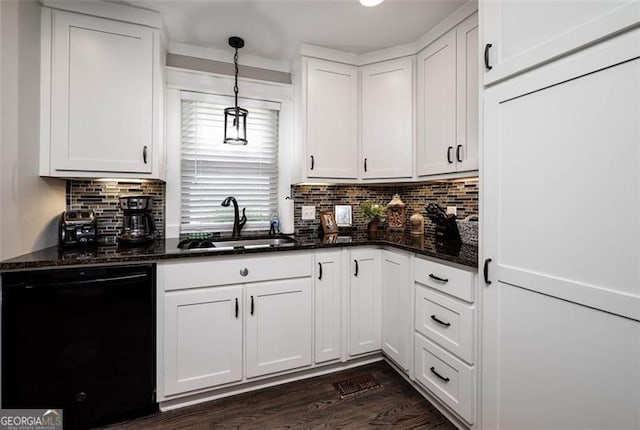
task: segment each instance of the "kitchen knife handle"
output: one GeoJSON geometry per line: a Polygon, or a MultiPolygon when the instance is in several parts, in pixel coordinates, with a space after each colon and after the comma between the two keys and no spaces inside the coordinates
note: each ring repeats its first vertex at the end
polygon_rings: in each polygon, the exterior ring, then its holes
{"type": "Polygon", "coordinates": [[[437,276],[433,274],[429,274],[429,277],[440,282],[447,283],[448,281],[448,279],[446,278],[442,278],[437,276]]]}
{"type": "Polygon", "coordinates": [[[459,144],[456,149],[456,158],[457,162],[461,163],[463,161],[461,158],[461,152],[462,146],[463,145],[459,144]]]}
{"type": "Polygon", "coordinates": [[[319,273],[318,280],[322,280],[323,272],[322,263],[320,262],[318,263],[319,269],[319,273]]]}
{"type": "Polygon", "coordinates": [[[436,368],[432,366],[430,369],[430,370],[432,373],[443,381],[445,382],[449,382],[450,380],[450,378],[446,377],[444,377],[438,373],[435,369],[436,368]]]}
{"type": "Polygon", "coordinates": [[[492,44],[487,44],[485,45],[484,56],[484,61],[486,70],[489,71],[493,68],[492,67],[489,63],[489,50],[492,46],[492,44]]]}
{"type": "Polygon", "coordinates": [[[451,325],[451,323],[448,323],[444,322],[438,318],[434,315],[430,315],[432,316],[430,318],[434,321],[446,327],[452,326],[451,325]]]}
{"type": "Polygon", "coordinates": [[[359,268],[358,261],[356,260],[354,260],[355,264],[355,271],[354,276],[357,277],[359,272],[359,268]]]}
{"type": "Polygon", "coordinates": [[[447,150],[447,159],[449,164],[452,164],[453,162],[451,158],[451,154],[453,147],[451,146],[449,146],[447,150]]]}
{"type": "Polygon", "coordinates": [[[235,298],[235,318],[237,319],[239,315],[239,309],[238,298],[235,298]]]}
{"type": "Polygon", "coordinates": [[[311,160],[311,166],[310,170],[313,170],[314,169],[315,161],[314,156],[312,155],[310,156],[311,160]]]}
{"type": "Polygon", "coordinates": [[[251,296],[250,310],[250,314],[253,315],[254,315],[254,296],[251,296]]]}
{"type": "Polygon", "coordinates": [[[484,265],[483,271],[485,284],[490,285],[492,284],[492,281],[488,279],[488,275],[489,263],[493,260],[491,259],[490,258],[485,260],[484,265]]]}

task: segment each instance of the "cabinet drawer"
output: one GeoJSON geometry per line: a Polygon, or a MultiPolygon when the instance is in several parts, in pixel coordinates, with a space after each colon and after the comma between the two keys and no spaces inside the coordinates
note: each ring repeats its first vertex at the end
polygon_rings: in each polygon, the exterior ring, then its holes
{"type": "Polygon", "coordinates": [[[415,281],[422,284],[469,302],[474,302],[475,273],[432,262],[428,260],[417,258],[415,261],[415,281]]]}
{"type": "Polygon", "coordinates": [[[310,277],[312,273],[313,254],[307,253],[287,253],[275,256],[264,256],[247,258],[246,256],[222,257],[212,257],[197,259],[188,262],[182,261],[161,262],[158,266],[158,281],[165,291],[220,285],[224,285],[303,277],[310,277]],[[242,273],[246,273],[243,277],[242,273]]]}
{"type": "Polygon", "coordinates": [[[469,363],[474,363],[474,315],[475,311],[474,307],[467,305],[418,284],[415,290],[416,297],[415,304],[416,308],[415,315],[415,330],[441,346],[469,363]]]}
{"type": "Polygon", "coordinates": [[[418,382],[426,388],[470,424],[474,423],[475,406],[475,387],[474,378],[475,370],[427,339],[416,333],[415,338],[415,376],[418,382]]]}

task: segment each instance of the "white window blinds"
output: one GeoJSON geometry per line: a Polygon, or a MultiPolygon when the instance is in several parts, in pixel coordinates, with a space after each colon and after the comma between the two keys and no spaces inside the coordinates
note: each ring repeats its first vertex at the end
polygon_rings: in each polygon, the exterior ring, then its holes
{"type": "Polygon", "coordinates": [[[232,231],[234,216],[233,207],[222,207],[221,202],[228,196],[235,196],[242,216],[242,208],[246,208],[247,223],[243,230],[268,230],[271,215],[277,212],[278,168],[278,118],[279,104],[239,98],[239,105],[249,110],[247,121],[247,131],[248,145],[242,146],[223,144],[224,108],[234,105],[234,98],[196,93],[182,92],[181,195],[181,233],[204,231],[232,231]]]}

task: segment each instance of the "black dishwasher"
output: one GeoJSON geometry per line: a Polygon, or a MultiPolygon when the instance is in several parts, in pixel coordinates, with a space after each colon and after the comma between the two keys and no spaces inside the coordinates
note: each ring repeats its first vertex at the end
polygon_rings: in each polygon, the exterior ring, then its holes
{"type": "Polygon", "coordinates": [[[153,265],[133,266],[112,266],[3,273],[2,278],[2,408],[63,409],[64,428],[85,428],[157,411],[155,396],[155,281],[153,265]]]}

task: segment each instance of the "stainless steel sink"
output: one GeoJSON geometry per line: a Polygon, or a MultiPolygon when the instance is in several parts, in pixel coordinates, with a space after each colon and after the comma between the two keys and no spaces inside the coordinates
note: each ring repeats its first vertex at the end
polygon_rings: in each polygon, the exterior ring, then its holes
{"type": "Polygon", "coordinates": [[[294,239],[285,237],[274,237],[272,238],[248,238],[219,241],[214,241],[213,243],[216,249],[243,248],[277,247],[290,246],[294,246],[296,243],[294,239]]]}

